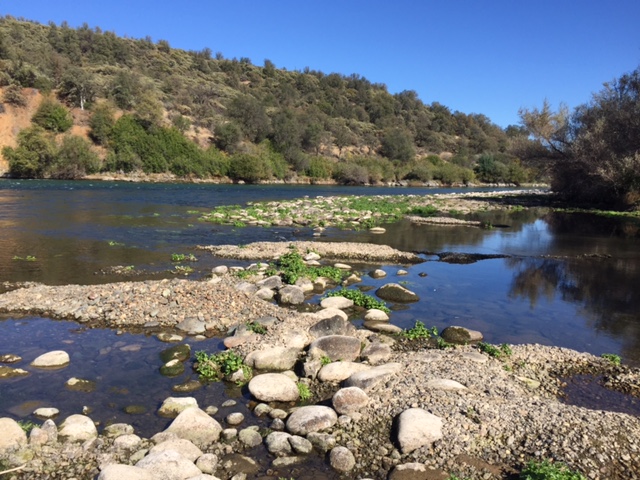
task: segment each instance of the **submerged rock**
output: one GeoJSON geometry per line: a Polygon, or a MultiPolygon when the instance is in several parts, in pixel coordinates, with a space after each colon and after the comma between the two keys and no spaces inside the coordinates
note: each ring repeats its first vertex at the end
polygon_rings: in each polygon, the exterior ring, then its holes
{"type": "Polygon", "coordinates": [[[41,368],[59,368],[67,366],[70,362],[70,358],[68,352],[60,350],[44,353],[32,361],[31,366],[41,368]]]}
{"type": "Polygon", "coordinates": [[[418,295],[399,284],[395,283],[390,283],[378,288],[375,293],[380,298],[395,303],[410,303],[419,301],[418,295]]]}

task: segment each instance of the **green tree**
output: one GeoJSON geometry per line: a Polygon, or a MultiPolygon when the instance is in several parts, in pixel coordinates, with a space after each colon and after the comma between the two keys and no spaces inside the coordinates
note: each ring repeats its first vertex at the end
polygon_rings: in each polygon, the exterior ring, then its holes
{"type": "Polygon", "coordinates": [[[89,121],[90,128],[90,132],[89,134],[92,140],[98,144],[102,145],[106,145],[108,141],[115,123],[114,112],[113,108],[106,102],[97,105],[94,109],[91,117],[89,121]]]}
{"type": "Polygon", "coordinates": [[[219,149],[230,152],[233,152],[241,137],[242,133],[239,126],[234,122],[226,122],[215,126],[214,133],[215,144],[219,149]]]}
{"type": "Polygon", "coordinates": [[[48,176],[52,178],[65,179],[73,179],[80,178],[86,175],[98,172],[100,168],[100,160],[96,153],[92,151],[89,142],[81,137],[73,135],[66,135],[63,139],[62,143],[57,153],[55,160],[49,167],[48,176]]]}
{"type": "Polygon", "coordinates": [[[32,118],[33,123],[47,130],[55,132],[64,132],[70,129],[73,124],[73,120],[68,110],[58,102],[50,98],[45,98],[42,102],[32,118]]]}
{"type": "Polygon", "coordinates": [[[397,160],[405,162],[415,159],[415,150],[413,140],[408,132],[404,129],[398,127],[385,130],[381,142],[381,154],[391,160],[397,160]]]}
{"type": "Polygon", "coordinates": [[[42,178],[45,171],[55,160],[56,154],[56,147],[54,142],[50,135],[40,126],[35,125],[21,131],[18,135],[18,144],[16,148],[8,147],[3,148],[2,152],[5,159],[9,160],[9,170],[11,175],[15,177],[26,178],[42,178]]]}
{"type": "Polygon", "coordinates": [[[255,183],[270,178],[271,174],[268,161],[264,158],[259,156],[242,153],[234,155],[231,158],[229,170],[229,176],[234,180],[239,181],[241,180],[250,183],[255,183]]]}
{"type": "Polygon", "coordinates": [[[62,81],[58,87],[58,94],[60,98],[66,101],[73,106],[78,107],[83,111],[86,105],[94,100],[97,93],[97,86],[93,75],[85,69],[77,67],[73,67],[64,74],[62,81]]]}
{"type": "Polygon", "coordinates": [[[239,95],[232,100],[228,108],[227,113],[229,117],[236,120],[241,127],[245,135],[251,140],[257,143],[265,139],[270,130],[269,120],[264,107],[257,99],[249,95],[239,95]]]}

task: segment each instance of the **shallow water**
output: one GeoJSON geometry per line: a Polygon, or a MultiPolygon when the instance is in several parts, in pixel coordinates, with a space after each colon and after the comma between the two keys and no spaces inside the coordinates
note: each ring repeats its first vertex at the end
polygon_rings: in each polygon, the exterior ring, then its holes
{"type": "MultiPolygon", "coordinates": [[[[596,354],[613,353],[621,355],[625,364],[640,365],[640,222],[636,219],[611,219],[591,215],[549,213],[543,209],[476,216],[499,227],[490,230],[461,226],[413,225],[405,221],[388,226],[385,235],[328,229],[320,241],[355,241],[385,244],[404,250],[421,252],[426,262],[406,268],[408,276],[396,277],[399,265],[367,265],[364,272],[380,266],[389,274],[384,280],[363,276],[363,285],[375,288],[391,281],[403,283],[420,296],[421,302],[394,309],[390,321],[404,328],[412,326],[417,319],[440,329],[453,324],[480,330],[491,343],[537,343],[567,347],[596,354]],[[440,262],[435,254],[445,251],[509,255],[465,265],[440,262]]],[[[241,244],[261,240],[311,240],[312,232],[307,229],[214,226],[197,220],[200,214],[217,205],[321,195],[436,193],[426,189],[408,189],[289,186],[252,186],[0,181],[0,281],[35,281],[49,284],[100,283],[126,279],[161,278],[171,276],[171,253],[194,253],[199,259],[190,278],[203,278],[214,264],[238,264],[195,249],[198,244],[241,244]],[[139,276],[131,277],[97,272],[118,265],[133,265],[139,276]],[[36,261],[13,260],[35,255],[36,261]]],[[[40,405],[59,407],[63,416],[81,411],[84,405],[93,408],[92,416],[102,422],[123,421],[133,424],[142,435],[160,430],[168,423],[154,414],[163,399],[174,394],[170,388],[192,376],[188,363],[185,375],[172,380],[159,375],[159,352],[168,346],[152,336],[121,334],[108,330],[88,329],[78,324],[31,317],[18,319],[5,316],[0,322],[0,353],[16,353],[25,359],[15,366],[31,370],[27,364],[45,350],[63,349],[71,353],[71,365],[59,371],[33,372],[29,378],[3,381],[0,390],[0,414],[22,419],[40,405]],[[98,381],[95,393],[70,392],[63,384],[72,376],[98,381]],[[139,417],[123,413],[124,406],[142,404],[149,410],[139,417]]],[[[246,406],[248,398],[242,390],[214,383],[192,394],[202,406],[217,405],[230,396],[246,406]]],[[[193,350],[219,350],[220,340],[212,339],[198,343],[188,340],[193,350]]],[[[245,406],[236,407],[251,417],[245,406]]],[[[226,411],[216,416],[221,421],[226,411]]]]}

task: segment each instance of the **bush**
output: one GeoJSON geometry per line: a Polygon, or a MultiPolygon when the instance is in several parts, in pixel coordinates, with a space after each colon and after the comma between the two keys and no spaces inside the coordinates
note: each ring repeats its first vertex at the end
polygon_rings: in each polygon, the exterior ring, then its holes
{"type": "Polygon", "coordinates": [[[74,179],[82,177],[88,174],[99,172],[100,167],[100,160],[96,153],[92,151],[88,142],[83,138],[77,136],[69,135],[65,137],[53,163],[50,167],[48,174],[51,178],[66,179],[74,179]]]}
{"type": "Polygon", "coordinates": [[[314,157],[309,160],[309,163],[305,171],[306,175],[314,179],[326,179],[331,178],[333,170],[333,162],[325,158],[321,157],[314,157]]]}
{"type": "Polygon", "coordinates": [[[70,129],[73,125],[73,120],[68,110],[61,104],[54,100],[47,98],[42,101],[38,109],[32,118],[33,123],[47,130],[55,132],[64,132],[70,129]]]}
{"type": "Polygon", "coordinates": [[[333,176],[336,181],[343,184],[350,184],[361,185],[369,183],[369,173],[366,167],[365,167],[351,163],[342,163],[337,165],[334,171],[333,176]]]}
{"type": "Polygon", "coordinates": [[[106,103],[101,104],[96,106],[90,119],[89,124],[91,129],[90,132],[90,136],[94,142],[100,145],[106,145],[109,139],[115,123],[113,110],[110,105],[106,103]]]}
{"type": "Polygon", "coordinates": [[[22,87],[14,84],[7,87],[4,92],[2,101],[5,103],[11,104],[18,107],[23,107],[27,105],[27,101],[23,93],[22,87]]]}
{"type": "Polygon", "coordinates": [[[42,178],[45,171],[54,161],[56,156],[56,147],[53,140],[44,129],[36,125],[21,131],[18,136],[18,144],[16,148],[6,147],[2,151],[4,158],[9,161],[9,170],[12,176],[23,178],[42,178]]]}
{"type": "Polygon", "coordinates": [[[266,159],[259,156],[247,154],[235,154],[231,158],[229,169],[229,175],[233,180],[237,181],[241,180],[250,183],[256,183],[262,180],[265,180],[271,177],[270,165],[266,159]]]}

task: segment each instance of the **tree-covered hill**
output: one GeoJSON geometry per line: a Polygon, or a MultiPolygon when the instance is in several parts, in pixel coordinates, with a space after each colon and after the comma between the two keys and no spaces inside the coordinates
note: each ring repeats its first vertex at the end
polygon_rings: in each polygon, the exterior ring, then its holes
{"type": "Polygon", "coordinates": [[[2,107],[0,116],[15,115],[29,106],[28,95],[36,88],[44,97],[26,126],[11,138],[0,138],[11,175],[27,177],[78,178],[88,173],[121,171],[168,172],[187,177],[228,177],[251,182],[309,176],[313,181],[334,180],[343,183],[369,183],[399,181],[465,183],[474,181],[518,183],[531,180],[531,174],[509,150],[512,143],[523,136],[524,130],[514,126],[503,130],[483,115],[454,112],[440,103],[424,104],[413,90],[391,95],[385,85],[373,83],[356,74],[325,73],[306,68],[302,72],[280,69],[267,59],[260,67],[247,58],[229,59],[207,48],[197,51],[174,50],[166,40],[122,38],[87,25],[75,28],[0,17],[0,80],[2,107]],[[78,135],[83,126],[89,135],[78,135]]]}

